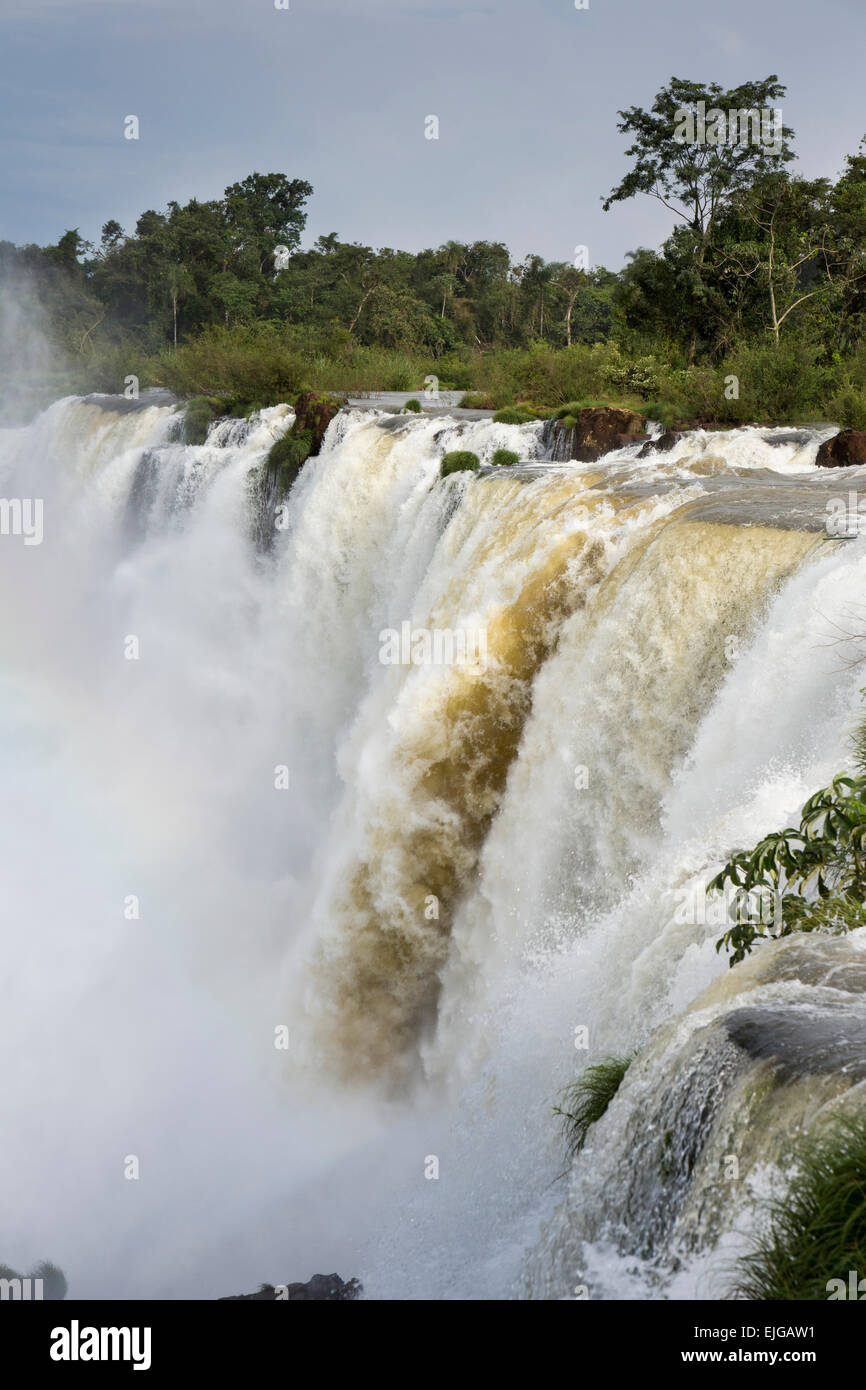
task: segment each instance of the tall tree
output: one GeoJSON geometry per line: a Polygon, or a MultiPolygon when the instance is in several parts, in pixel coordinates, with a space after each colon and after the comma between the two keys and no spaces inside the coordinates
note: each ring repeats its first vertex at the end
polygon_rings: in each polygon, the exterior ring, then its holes
{"type": "MultiPolygon", "coordinates": [[[[698,284],[703,283],[702,270],[710,249],[719,216],[737,194],[770,172],[782,169],[794,156],[790,144],[794,132],[773,116],[786,92],[775,74],[725,91],[718,83],[703,84],[674,78],[658,92],[649,111],[635,106],[620,112],[619,131],[635,137],[626,154],[634,161],[629,171],[603,202],[605,210],[640,193],[654,197],[684,223],[689,235],[680,238],[679,247],[690,257],[696,270],[698,284]]],[[[690,328],[689,361],[694,359],[700,314],[696,314],[690,328]]]]}

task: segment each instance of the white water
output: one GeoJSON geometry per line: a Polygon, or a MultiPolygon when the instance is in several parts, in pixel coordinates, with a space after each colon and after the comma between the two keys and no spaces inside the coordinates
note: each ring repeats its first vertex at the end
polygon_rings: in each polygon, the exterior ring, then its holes
{"type": "MultiPolygon", "coordinates": [[[[217,427],[201,449],[174,444],[169,408],[118,413],[68,400],[25,429],[0,433],[0,494],[45,499],[43,545],[0,537],[5,899],[0,997],[9,1065],[0,1094],[3,1261],[20,1268],[49,1257],[66,1269],[72,1296],[216,1296],[333,1269],[362,1278],[370,1297],[507,1297],[533,1269],[542,1223],[554,1221],[541,1250],[561,1251],[562,1148],[549,1107],[578,1068],[612,1051],[629,1052],[727,967],[713,949],[717,929],[674,921],[676,890],[703,881],[728,851],[788,822],[806,796],[846,762],[860,679],[833,642],[835,623],[852,629],[866,590],[863,542],[828,543],[818,530],[828,491],[855,488],[812,467],[818,440],[774,444],[754,429],[689,439],[670,454],[637,463],[634,448],[596,465],[544,465],[538,428],[420,418],[388,430],[360,411],[342,415],[292,491],[287,525],[264,556],[251,543],[252,493],[268,446],[292,418],[283,408],[217,427]],[[406,621],[423,628],[485,629],[489,652],[485,671],[380,664],[380,632],[406,621]],[[441,454],[458,444],[488,459],[497,446],[517,448],[529,469],[436,482],[441,454]],[[289,1026],[289,1053],[274,1048],[274,1028],[289,1026]],[[589,1028],[590,1051],[574,1051],[577,1026],[589,1028]],[[126,1156],[139,1156],[140,1179],[124,1179],[126,1156]],[[129,894],[140,898],[140,920],[123,916],[129,894]],[[429,1155],[439,1157],[439,1180],[423,1177],[429,1155]],[[275,768],[286,765],[290,789],[275,789],[275,768]]],[[[589,1261],[605,1297],[619,1297],[620,1266],[599,1247],[589,1261]]],[[[528,1277],[539,1296],[568,1296],[568,1273],[528,1277]]],[[[695,1284],[681,1274],[671,1296],[688,1296],[695,1284]]]]}

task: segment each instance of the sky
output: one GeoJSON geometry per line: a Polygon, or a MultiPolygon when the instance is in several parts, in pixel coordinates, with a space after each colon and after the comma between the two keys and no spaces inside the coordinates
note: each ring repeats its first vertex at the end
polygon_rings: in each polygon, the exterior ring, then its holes
{"type": "Polygon", "coordinates": [[[866,134],[862,71],[866,34],[866,0],[595,0],[579,11],[572,0],[292,0],[281,10],[274,0],[0,0],[0,240],[47,244],[74,226],[91,241],[110,217],[131,231],[143,209],[214,196],[255,169],[307,179],[314,187],[303,245],[332,230],[345,240],[415,251],[451,240],[505,240],[517,261],[531,251],[551,260],[571,260],[576,246],[588,246],[590,263],[618,269],[631,249],[659,244],[673,225],[670,214],[644,195],[604,213],[601,200],[625,173],[627,139],[616,130],[619,108],[648,104],[671,76],[731,86],[776,73],[788,89],[783,118],[795,131],[800,173],[835,176],[866,134]],[[138,116],[140,139],[124,139],[124,120],[138,116]],[[439,139],[425,139],[426,117],[439,120],[439,139]]]}

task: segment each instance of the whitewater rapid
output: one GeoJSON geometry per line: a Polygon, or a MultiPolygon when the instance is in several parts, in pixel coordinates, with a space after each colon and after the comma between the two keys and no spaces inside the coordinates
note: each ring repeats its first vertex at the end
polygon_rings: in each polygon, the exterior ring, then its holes
{"type": "Polygon", "coordinates": [[[587,1278],[596,1297],[688,1296],[714,1273],[715,1233],[673,1277],[644,1254],[629,1261],[607,1232],[629,1131],[627,1093],[611,1107],[601,1163],[562,1178],[563,1149],[551,1105],[582,1066],[641,1048],[726,976],[713,925],[681,913],[730,851],[790,822],[803,800],[849,762],[860,680],[834,639],[855,629],[866,586],[864,542],[827,536],[826,501],[858,486],[813,466],[822,431],[742,430],[688,435],[669,453],[638,460],[636,445],[591,465],[547,461],[540,426],[347,410],[332,423],[321,455],[305,465],[269,545],[257,543],[262,468],[269,448],[294,418],[286,406],[213,426],[204,446],[183,445],[178,412],[166,404],[125,411],[108,399],[59,401],[27,428],[0,432],[0,493],[44,501],[43,544],[0,537],[0,732],[6,775],[7,890],[0,997],[11,1068],[0,1091],[5,1215],[0,1264],[60,1263],[76,1296],[217,1296],[330,1269],[361,1277],[369,1297],[566,1297],[587,1278]],[[383,632],[411,629],[486,634],[481,665],[383,664],[383,632]],[[455,446],[478,452],[483,472],[438,480],[440,457],[455,446]],[[499,446],[519,453],[517,469],[486,467],[499,446]]]}

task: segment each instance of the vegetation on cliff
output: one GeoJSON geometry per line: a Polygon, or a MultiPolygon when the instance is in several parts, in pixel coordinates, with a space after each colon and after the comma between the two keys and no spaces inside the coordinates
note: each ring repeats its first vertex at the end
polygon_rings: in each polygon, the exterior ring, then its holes
{"type": "Polygon", "coordinates": [[[816,792],[803,806],[799,825],[771,833],[751,849],[736,851],[708,886],[708,894],[724,893],[730,897],[729,911],[732,924],[717,943],[717,950],[728,949],[732,966],[744,959],[759,939],[784,937],[796,932],[822,931],[838,935],[866,925],[866,724],[856,733],[856,769],[854,775],[839,774],[828,786],[816,792]]]}
{"type": "Polygon", "coordinates": [[[560,1105],[554,1106],[554,1113],[561,1118],[569,1162],[584,1147],[590,1128],[602,1118],[618,1090],[632,1060],[631,1056],[609,1056],[599,1063],[586,1068],[577,1079],[567,1088],[560,1105]]]}
{"type": "Polygon", "coordinates": [[[795,1173],[783,1196],[769,1204],[767,1225],[750,1252],[740,1261],[732,1296],[750,1300],[795,1301],[826,1301],[864,1297],[859,1287],[849,1290],[850,1271],[854,1271],[856,1285],[866,1269],[866,1115],[839,1117],[820,1138],[802,1140],[793,1158],[795,1173]]]}
{"type": "Polygon", "coordinates": [[[50,247],[0,245],[0,297],[14,297],[30,330],[38,327],[65,358],[62,390],[122,390],[130,377],[189,396],[219,397],[235,412],[291,399],[301,390],[420,390],[433,377],[440,387],[468,392],[467,406],[520,412],[509,420],[590,401],[636,409],[666,423],[833,419],[845,428],[866,427],[866,151],[850,154],[836,178],[805,179],[792,171],[794,132],[731,144],[682,144],[673,136],[679,108],[775,109],[786,90],[774,76],[731,89],[673,78],[649,108],[621,111],[620,130],[631,138],[629,171],[607,198],[606,207],[636,196],[661,197],[678,221],[659,251],[638,247],[620,272],[528,254],[517,263],[501,241],[448,242],[416,253],[365,247],[328,234],[301,249],[311,185],[280,173],[254,174],[226,188],[221,198],[144,211],[130,232],[110,219],[93,245],[72,228],[50,247]]]}

